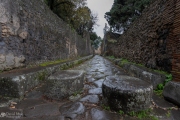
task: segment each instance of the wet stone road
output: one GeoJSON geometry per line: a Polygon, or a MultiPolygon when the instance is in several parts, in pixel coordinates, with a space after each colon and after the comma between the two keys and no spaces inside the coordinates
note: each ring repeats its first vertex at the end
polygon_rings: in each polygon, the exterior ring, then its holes
{"type": "MultiPolygon", "coordinates": [[[[7,113],[12,113],[14,112],[19,113],[19,116],[16,114],[15,116],[20,118],[20,120],[137,120],[139,118],[126,116],[109,110],[109,107],[102,104],[102,84],[106,76],[115,75],[123,75],[127,73],[124,70],[114,65],[109,61],[100,56],[94,56],[93,58],[76,67],[72,68],[74,70],[85,70],[85,77],[84,86],[83,90],[78,92],[66,99],[58,101],[43,97],[44,88],[43,85],[38,87],[30,92],[26,94],[25,99],[17,104],[14,109],[4,108],[0,108],[0,113],[3,111],[7,113]]],[[[154,114],[156,116],[161,120],[179,120],[179,111],[170,111],[174,116],[173,118],[167,115],[168,111],[158,107],[152,105],[153,111],[155,111],[154,114]]],[[[160,106],[164,108],[173,107],[173,105],[154,95],[153,98],[160,106]]],[[[0,117],[0,119],[5,120],[10,120],[13,118],[0,117]]]]}

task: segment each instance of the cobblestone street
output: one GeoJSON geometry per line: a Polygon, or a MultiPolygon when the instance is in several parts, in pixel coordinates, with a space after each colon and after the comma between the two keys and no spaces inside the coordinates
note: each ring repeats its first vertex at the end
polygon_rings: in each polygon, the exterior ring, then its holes
{"type": "MultiPolygon", "coordinates": [[[[103,99],[102,90],[102,84],[105,79],[105,77],[115,75],[115,76],[128,75],[124,70],[116,66],[106,59],[100,56],[96,55],[91,59],[75,67],[71,68],[71,70],[81,70],[85,71],[85,77],[84,86],[83,90],[75,93],[68,98],[61,100],[55,100],[48,98],[44,97],[44,91],[46,88],[42,85],[33,90],[25,95],[25,99],[17,104],[14,109],[10,109],[6,107],[0,108],[0,112],[10,113],[14,112],[23,114],[20,117],[21,120],[78,120],[135,120],[139,118],[133,116],[131,117],[123,114],[117,113],[111,110],[110,110],[109,106],[102,104],[103,99]]],[[[178,120],[179,116],[179,111],[175,110],[168,111],[168,109],[163,109],[152,104],[151,106],[152,110],[152,114],[161,120],[178,120]],[[166,115],[170,112],[170,116],[166,115]]],[[[153,99],[156,103],[157,106],[160,102],[160,106],[164,108],[173,107],[173,105],[167,102],[163,99],[153,94],[153,99]]],[[[4,120],[9,119],[11,120],[13,118],[1,117],[0,119],[4,120]]]]}

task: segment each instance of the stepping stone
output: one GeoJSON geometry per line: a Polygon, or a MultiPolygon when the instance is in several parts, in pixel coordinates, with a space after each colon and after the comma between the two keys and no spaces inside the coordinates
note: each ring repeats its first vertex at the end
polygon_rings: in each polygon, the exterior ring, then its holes
{"type": "Polygon", "coordinates": [[[105,81],[104,81],[102,86],[103,98],[105,102],[105,104],[109,104],[107,105],[111,107],[110,108],[116,111],[122,110],[123,111],[126,113],[132,111],[137,111],[145,109],[150,107],[152,95],[153,86],[148,83],[144,81],[134,77],[125,76],[121,75],[123,76],[110,76],[106,77],[105,81]]]}
{"type": "Polygon", "coordinates": [[[90,94],[102,94],[102,88],[93,88],[95,89],[91,89],[87,92],[90,94]]]}
{"type": "Polygon", "coordinates": [[[83,88],[84,76],[84,71],[78,70],[68,70],[64,71],[59,71],[49,77],[47,81],[47,87],[45,95],[50,98],[58,100],[64,98],[66,98],[70,96],[74,93],[76,92],[80,92],[83,88]]]}
{"type": "Polygon", "coordinates": [[[85,112],[85,108],[83,104],[79,102],[75,102],[77,103],[68,103],[60,107],[60,109],[59,109],[61,114],[66,118],[74,119],[77,115],[82,114],[85,112]]]}
{"type": "Polygon", "coordinates": [[[86,96],[80,100],[82,102],[86,102],[93,103],[97,104],[99,101],[99,97],[96,95],[88,95],[86,96]]]}
{"type": "Polygon", "coordinates": [[[45,70],[41,70],[41,68],[36,68],[38,69],[32,69],[34,70],[29,69],[22,71],[15,72],[9,73],[10,74],[5,73],[0,74],[0,95],[3,96],[18,98],[23,98],[25,93],[32,88],[33,88],[42,82],[41,81],[39,78],[42,77],[46,79],[48,74],[48,73],[46,74],[47,71],[45,70]]]}
{"type": "Polygon", "coordinates": [[[50,104],[46,104],[38,105],[28,108],[24,109],[24,116],[27,117],[41,117],[47,115],[47,116],[51,115],[55,115],[59,114],[59,109],[58,104],[48,103],[50,104]]]}
{"type": "Polygon", "coordinates": [[[178,82],[171,81],[167,83],[164,88],[163,92],[163,96],[168,100],[178,105],[179,107],[180,105],[180,83],[178,82]]]}

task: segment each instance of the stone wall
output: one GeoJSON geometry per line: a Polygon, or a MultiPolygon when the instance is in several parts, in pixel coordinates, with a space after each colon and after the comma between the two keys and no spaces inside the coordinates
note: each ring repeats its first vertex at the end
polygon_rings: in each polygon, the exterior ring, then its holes
{"type": "Polygon", "coordinates": [[[78,56],[83,56],[88,55],[92,53],[88,32],[83,38],[76,34],[75,30],[71,28],[64,22],[54,14],[49,9],[43,2],[42,0],[1,0],[0,5],[0,70],[5,70],[23,66],[34,63],[42,61],[61,59],[74,58],[78,56]]]}
{"type": "Polygon", "coordinates": [[[168,47],[169,53],[172,57],[172,71],[171,71],[173,75],[173,80],[175,81],[179,81],[180,83],[180,0],[177,0],[175,7],[175,9],[174,14],[175,14],[174,18],[173,29],[170,34],[168,38],[168,47]]]}
{"type": "Polygon", "coordinates": [[[131,61],[134,62],[142,64],[150,68],[164,70],[170,72],[171,70],[176,71],[180,70],[180,66],[178,66],[180,57],[180,52],[178,52],[180,47],[180,40],[179,42],[180,36],[180,26],[180,21],[179,23],[180,15],[180,9],[178,8],[180,5],[180,1],[178,0],[156,0],[147,8],[145,9],[140,17],[132,23],[127,31],[119,37],[115,39],[117,41],[112,41],[113,35],[107,34],[105,35],[106,40],[105,42],[107,46],[106,49],[106,53],[110,55],[114,55],[116,57],[126,58],[131,61]],[[177,63],[173,63],[172,61],[176,62],[177,63]],[[172,65],[174,66],[172,69],[172,65]]]}

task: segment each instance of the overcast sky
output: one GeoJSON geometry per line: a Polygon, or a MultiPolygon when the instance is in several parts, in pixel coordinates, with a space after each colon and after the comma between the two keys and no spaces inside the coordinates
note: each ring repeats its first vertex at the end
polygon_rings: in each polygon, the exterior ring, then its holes
{"type": "Polygon", "coordinates": [[[107,22],[104,17],[105,12],[108,12],[111,8],[114,1],[115,0],[87,0],[87,5],[91,10],[93,13],[97,13],[98,15],[98,20],[99,18],[98,25],[100,26],[96,26],[95,30],[94,30],[97,34],[99,37],[100,35],[102,39],[104,35],[103,30],[104,27],[107,22]]]}

